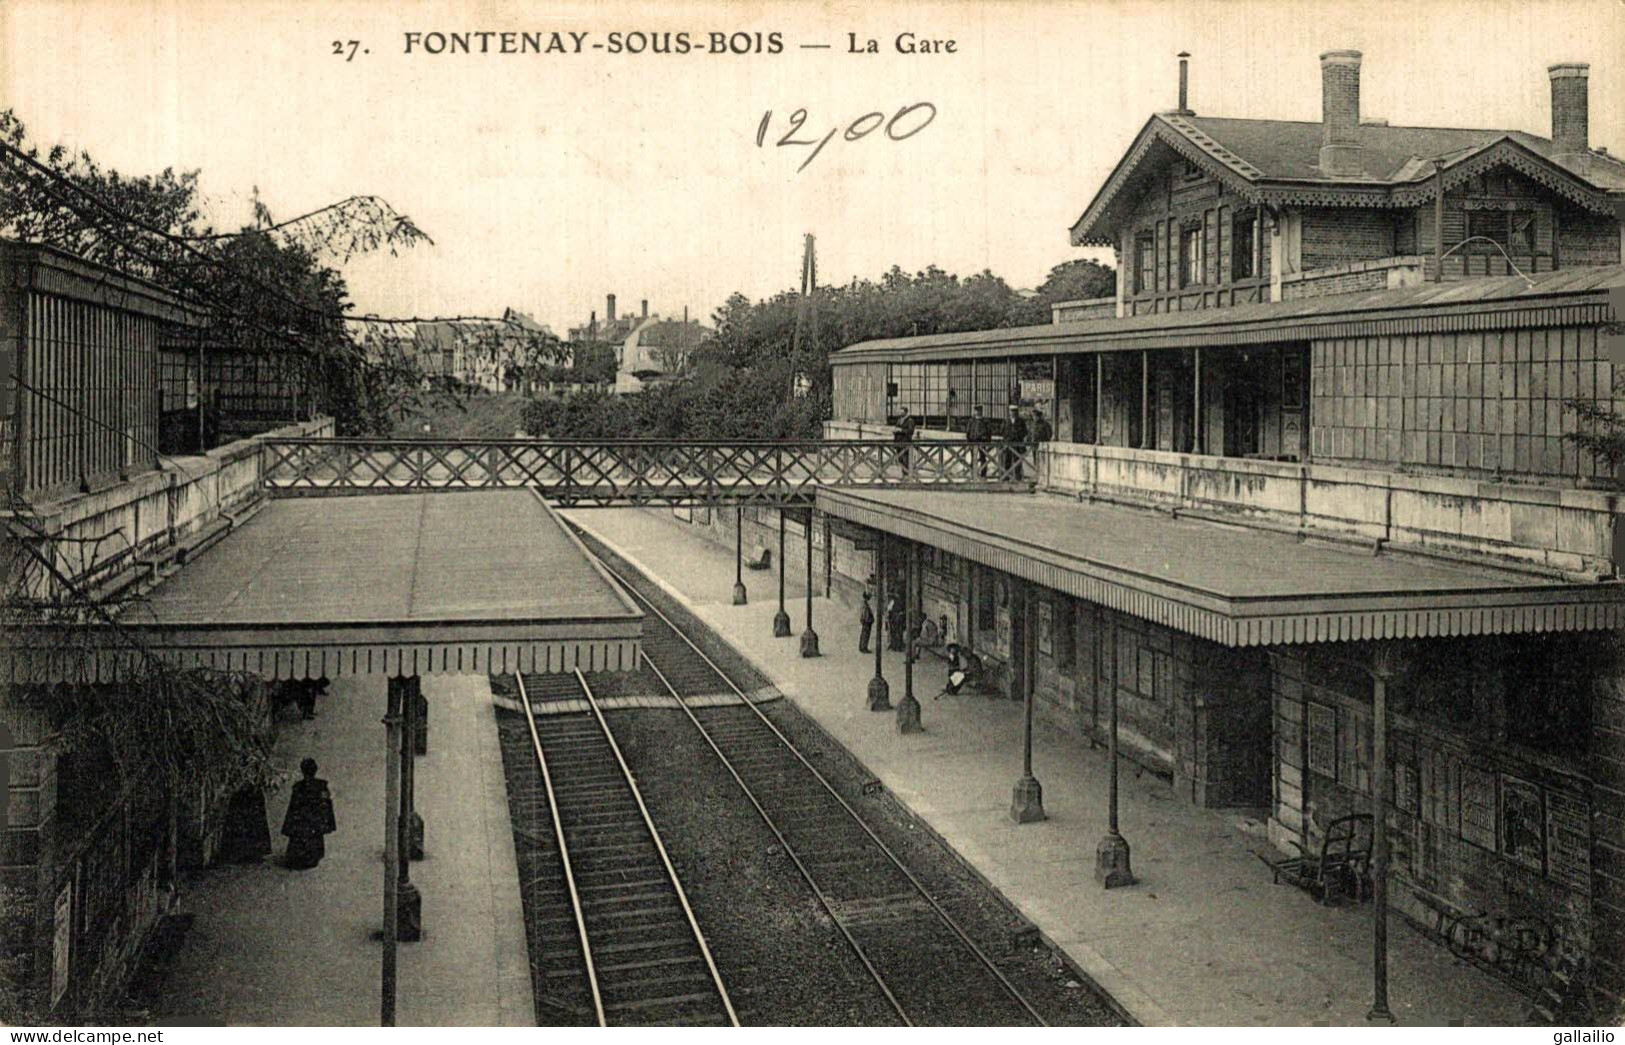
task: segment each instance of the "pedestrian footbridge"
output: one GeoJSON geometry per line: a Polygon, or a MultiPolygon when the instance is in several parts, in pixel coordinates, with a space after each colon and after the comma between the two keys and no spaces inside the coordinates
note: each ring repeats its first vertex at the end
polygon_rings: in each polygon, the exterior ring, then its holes
{"type": "Polygon", "coordinates": [[[1030,489],[1037,474],[1032,446],[941,441],[706,441],[388,440],[336,438],[268,438],[263,442],[262,483],[272,496],[446,492],[520,487],[535,489],[550,502],[564,507],[635,506],[748,506],[811,507],[818,487],[932,487],[952,485],[988,489],[1030,489]]]}

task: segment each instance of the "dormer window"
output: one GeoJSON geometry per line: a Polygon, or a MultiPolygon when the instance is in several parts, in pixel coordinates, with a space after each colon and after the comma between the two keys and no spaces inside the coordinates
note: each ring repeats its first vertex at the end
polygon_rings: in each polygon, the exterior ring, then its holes
{"type": "MultiPolygon", "coordinates": [[[[1532,255],[1535,251],[1535,213],[1522,210],[1485,210],[1467,210],[1467,238],[1492,241],[1511,254],[1532,255]]],[[[1494,248],[1483,242],[1467,243],[1468,250],[1495,253],[1494,248]]]]}

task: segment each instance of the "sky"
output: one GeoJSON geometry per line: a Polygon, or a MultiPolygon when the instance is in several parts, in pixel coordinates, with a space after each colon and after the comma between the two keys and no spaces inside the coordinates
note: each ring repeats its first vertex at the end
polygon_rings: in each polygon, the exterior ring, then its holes
{"type": "Polygon", "coordinates": [[[290,217],[356,193],[382,196],[431,235],[435,244],[342,265],[358,311],[392,317],[529,312],[562,333],[617,294],[620,308],[706,318],[733,291],[758,299],[798,284],[803,234],[815,234],[821,284],[935,265],[964,276],[989,268],[1018,288],[1036,287],[1054,264],[1107,253],[1069,247],[1068,231],[1151,113],[1177,105],[1177,52],[1191,52],[1191,107],[1201,115],[1319,120],[1319,52],[1350,47],[1363,51],[1362,115],[1399,124],[1509,128],[1550,134],[1548,64],[1589,61],[1591,143],[1625,153],[1625,1],[1187,2],[730,3],[272,2],[258,0],[0,0],[0,107],[14,108],[38,143],[67,143],[126,173],[199,168],[209,219],[228,229],[249,221],[255,188],[277,217],[290,217]],[[427,53],[436,33],[479,33],[586,34],[581,53],[501,54],[498,36],[485,54],[427,53]],[[691,54],[625,53],[637,34],[688,33],[691,54]],[[807,110],[795,139],[832,139],[798,172],[813,146],[780,145],[796,109],[807,110]],[[901,35],[954,42],[953,53],[898,53],[901,35]],[[757,54],[708,53],[713,31],[732,38],[757,54]],[[848,34],[877,42],[879,54],[849,54],[848,34]]]}

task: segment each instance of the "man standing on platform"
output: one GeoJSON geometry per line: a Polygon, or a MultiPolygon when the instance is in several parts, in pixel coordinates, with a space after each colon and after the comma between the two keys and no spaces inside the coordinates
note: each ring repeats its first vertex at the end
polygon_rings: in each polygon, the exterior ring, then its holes
{"type": "Polygon", "coordinates": [[[862,596],[862,604],[860,614],[860,631],[859,652],[864,653],[870,652],[870,641],[875,618],[871,603],[872,597],[870,586],[866,583],[862,596]]]}
{"type": "Polygon", "coordinates": [[[973,445],[972,458],[975,462],[977,478],[987,478],[988,451],[986,445],[990,432],[988,423],[983,414],[983,407],[978,404],[973,407],[973,412],[967,426],[966,437],[967,442],[973,445]]]}
{"type": "Polygon", "coordinates": [[[898,443],[903,445],[899,456],[901,466],[905,475],[909,472],[910,456],[909,445],[913,442],[918,423],[908,406],[904,406],[898,422],[895,438],[898,443]]]}
{"type": "Polygon", "coordinates": [[[1037,444],[1048,442],[1053,438],[1053,429],[1043,410],[1035,410],[1031,434],[1032,442],[1036,449],[1037,444]]]}
{"type": "Polygon", "coordinates": [[[1029,434],[1027,422],[1018,405],[1011,405],[1010,410],[1010,420],[1005,432],[1005,448],[1003,452],[1003,473],[1002,479],[1020,481],[1024,474],[1024,454],[1029,434]]]}

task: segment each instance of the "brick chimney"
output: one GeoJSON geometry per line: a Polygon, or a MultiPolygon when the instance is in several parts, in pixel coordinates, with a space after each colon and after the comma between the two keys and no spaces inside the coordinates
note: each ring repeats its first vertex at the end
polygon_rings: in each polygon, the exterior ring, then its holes
{"type": "Polygon", "coordinates": [[[1589,65],[1585,63],[1560,63],[1549,66],[1548,71],[1551,83],[1552,132],[1551,137],[1555,156],[1562,158],[1583,156],[1589,150],[1588,137],[1588,85],[1589,65]]]}
{"type": "Polygon", "coordinates": [[[614,324],[616,320],[616,294],[610,293],[607,298],[606,324],[614,324]]]}
{"type": "Polygon", "coordinates": [[[647,299],[641,299],[641,319],[648,319],[648,303],[647,299]]]}
{"type": "Polygon", "coordinates": [[[1183,51],[1178,54],[1179,68],[1178,115],[1195,115],[1188,107],[1188,88],[1189,84],[1188,71],[1188,61],[1190,57],[1189,53],[1183,51]]]}
{"type": "Polygon", "coordinates": [[[1324,175],[1334,177],[1358,177],[1364,174],[1358,130],[1360,124],[1359,107],[1359,84],[1362,53],[1354,50],[1337,50],[1321,53],[1323,104],[1323,142],[1320,152],[1320,168],[1324,175]]]}

